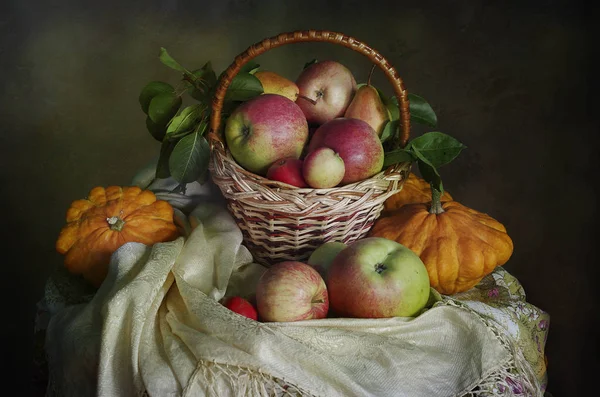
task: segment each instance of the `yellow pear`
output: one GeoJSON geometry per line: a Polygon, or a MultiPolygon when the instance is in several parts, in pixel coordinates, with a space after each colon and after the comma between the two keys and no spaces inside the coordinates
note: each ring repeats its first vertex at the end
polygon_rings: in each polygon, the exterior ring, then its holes
{"type": "Polygon", "coordinates": [[[262,85],[265,94],[275,94],[283,96],[293,101],[297,99],[299,92],[298,86],[292,81],[272,71],[258,71],[253,75],[258,78],[262,85]]]}
{"type": "Polygon", "coordinates": [[[349,118],[353,118],[362,120],[366,122],[376,131],[380,137],[386,124],[390,119],[390,114],[380,97],[378,90],[370,84],[371,75],[374,69],[372,69],[367,83],[357,89],[351,102],[345,112],[344,117],[349,118]]]}

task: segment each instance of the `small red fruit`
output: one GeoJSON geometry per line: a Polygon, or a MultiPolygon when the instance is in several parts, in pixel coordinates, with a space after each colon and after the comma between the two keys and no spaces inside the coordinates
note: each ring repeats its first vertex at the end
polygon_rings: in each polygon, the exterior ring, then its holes
{"type": "Polygon", "coordinates": [[[266,177],[271,180],[282,182],[298,187],[303,188],[308,186],[302,175],[303,161],[299,159],[291,158],[284,158],[276,161],[267,169],[266,177]]]}
{"type": "Polygon", "coordinates": [[[257,320],[258,316],[257,311],[253,305],[247,300],[238,296],[233,296],[225,299],[222,303],[228,309],[241,315],[254,320],[257,320]]]}

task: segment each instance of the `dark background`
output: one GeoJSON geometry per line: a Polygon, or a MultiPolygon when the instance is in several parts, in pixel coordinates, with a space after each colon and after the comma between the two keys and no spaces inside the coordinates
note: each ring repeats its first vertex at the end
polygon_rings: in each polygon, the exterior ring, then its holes
{"type": "MultiPolygon", "coordinates": [[[[340,31],[362,40],[382,53],[399,70],[408,90],[429,100],[439,118],[438,130],[454,136],[469,147],[456,161],[441,169],[444,184],[456,199],[503,222],[515,243],[514,257],[504,266],[521,281],[531,302],[551,314],[547,352],[549,363],[549,391],[555,396],[592,395],[598,358],[596,300],[594,270],[597,263],[597,200],[595,179],[598,163],[598,105],[592,52],[597,46],[592,39],[593,10],[582,1],[321,1],[127,1],[2,1],[0,5],[0,87],[2,219],[4,307],[8,308],[2,328],[10,334],[2,339],[9,350],[2,363],[14,373],[11,384],[29,384],[35,304],[42,296],[45,279],[61,260],[53,246],[71,200],[84,197],[94,185],[128,184],[136,171],[158,154],[159,144],[145,131],[144,117],[136,100],[140,89],[151,80],[177,81],[178,75],[157,61],[161,45],[183,64],[195,69],[210,59],[218,72],[250,44],[285,31],[310,28],[340,31]]],[[[271,51],[257,60],[262,66],[294,79],[306,60],[333,58],[347,65],[362,83],[371,67],[365,57],[331,44],[296,44],[271,51]]],[[[375,76],[375,84],[390,92],[381,74],[375,76]]],[[[415,127],[413,136],[426,131],[415,127]]]]}

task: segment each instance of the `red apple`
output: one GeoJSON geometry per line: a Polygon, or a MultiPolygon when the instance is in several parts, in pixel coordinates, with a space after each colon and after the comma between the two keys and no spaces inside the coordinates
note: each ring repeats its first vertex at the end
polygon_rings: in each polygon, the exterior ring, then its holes
{"type": "Polygon", "coordinates": [[[269,268],[259,279],[256,290],[256,297],[258,312],[262,321],[270,321],[283,322],[325,318],[329,308],[329,302],[326,284],[318,272],[308,264],[296,261],[284,261],[276,264],[269,268]]]}
{"type": "Polygon", "coordinates": [[[224,133],[227,146],[235,160],[244,168],[254,173],[265,176],[269,166],[279,159],[291,157],[299,158],[308,139],[308,124],[300,107],[293,101],[283,96],[275,94],[263,94],[247,101],[238,106],[227,119],[224,133]]]}
{"type": "Polygon", "coordinates": [[[344,162],[340,156],[334,151],[327,147],[320,147],[308,153],[304,160],[302,171],[305,180],[308,185],[314,188],[329,188],[337,186],[343,179],[345,172],[345,167],[344,162]]]}
{"type": "Polygon", "coordinates": [[[316,130],[308,146],[308,153],[320,147],[328,147],[337,152],[344,162],[346,172],[340,184],[346,184],[366,179],[374,175],[382,170],[384,158],[384,150],[381,142],[377,134],[369,124],[362,120],[350,118],[337,118],[322,125],[316,130]]]}
{"type": "Polygon", "coordinates": [[[308,186],[302,175],[303,161],[299,159],[291,158],[287,158],[278,160],[269,167],[265,176],[270,180],[283,182],[301,188],[308,186]]]}
{"type": "Polygon", "coordinates": [[[341,316],[365,318],[379,318],[399,316],[415,316],[426,306],[430,292],[430,283],[427,271],[419,256],[406,247],[392,240],[380,237],[369,237],[355,241],[335,256],[328,273],[327,282],[332,311],[341,316]]]}
{"type": "Polygon", "coordinates": [[[338,62],[325,60],[327,61],[318,62],[313,64],[302,71],[296,81],[299,91],[299,95],[296,101],[304,113],[309,124],[315,124],[319,125],[335,118],[343,115],[346,109],[352,100],[356,87],[356,82],[354,77],[348,68],[338,62]]]}
{"type": "Polygon", "coordinates": [[[249,318],[255,320],[258,318],[257,312],[254,306],[247,300],[241,297],[237,296],[233,296],[225,299],[222,303],[228,309],[241,315],[249,318]]]}

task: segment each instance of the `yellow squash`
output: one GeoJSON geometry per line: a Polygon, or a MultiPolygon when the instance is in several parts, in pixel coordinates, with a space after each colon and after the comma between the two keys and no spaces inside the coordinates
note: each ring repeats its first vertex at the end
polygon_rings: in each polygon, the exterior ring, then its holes
{"type": "Polygon", "coordinates": [[[157,200],[153,192],[135,187],[110,186],[106,188],[96,187],[91,190],[87,199],[73,201],[67,212],[66,225],[62,228],[56,243],[56,251],[65,255],[64,262],[66,267],[70,272],[81,275],[94,286],[98,287],[106,277],[111,256],[119,247],[128,242],[138,242],[150,245],[155,243],[174,240],[180,235],[173,221],[173,209],[167,201],[157,200]]]}
{"type": "Polygon", "coordinates": [[[498,266],[505,264],[513,253],[513,243],[502,224],[488,215],[469,208],[456,201],[439,201],[439,192],[432,202],[405,204],[391,212],[383,214],[375,223],[368,235],[383,237],[399,242],[419,255],[428,270],[431,286],[440,293],[449,295],[468,290],[477,284],[482,278],[490,273],[498,266]]]}

